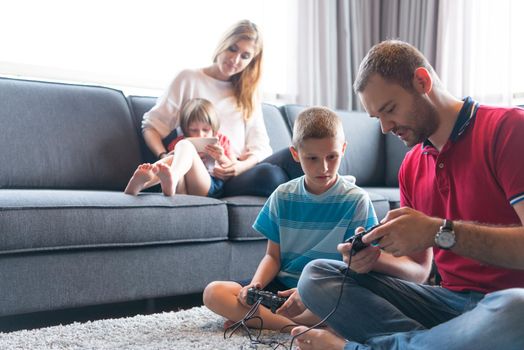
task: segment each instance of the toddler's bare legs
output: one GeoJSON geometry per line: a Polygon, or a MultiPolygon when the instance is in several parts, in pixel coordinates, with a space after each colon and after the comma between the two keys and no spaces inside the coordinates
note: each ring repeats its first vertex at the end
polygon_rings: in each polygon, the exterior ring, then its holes
{"type": "Polygon", "coordinates": [[[136,195],[142,190],[157,184],[160,182],[163,194],[167,196],[171,196],[178,193],[206,196],[209,190],[211,183],[211,178],[206,168],[196,150],[191,142],[186,140],[181,140],[176,144],[173,154],[160,160],[153,164],[145,163],[139,166],[130,180],[124,192],[127,194],[136,195]]]}
{"type": "Polygon", "coordinates": [[[176,193],[185,193],[193,195],[206,196],[209,190],[211,183],[211,178],[206,168],[192,143],[187,140],[181,140],[176,144],[171,162],[166,164],[158,164],[158,175],[161,181],[162,190],[165,195],[170,196],[176,193]],[[170,164],[169,172],[165,165],[170,164]]]}
{"type": "Polygon", "coordinates": [[[126,187],[124,193],[132,195],[136,195],[142,190],[146,188],[150,187],[157,182],[156,175],[157,169],[155,165],[149,163],[145,163],[138,166],[126,187]]]}

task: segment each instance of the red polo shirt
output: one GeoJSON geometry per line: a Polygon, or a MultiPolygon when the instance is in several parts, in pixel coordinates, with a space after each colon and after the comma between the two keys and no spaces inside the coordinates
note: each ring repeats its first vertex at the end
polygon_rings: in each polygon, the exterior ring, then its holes
{"type": "MultiPolygon", "coordinates": [[[[482,224],[507,226],[521,225],[520,219],[511,206],[524,199],[524,109],[492,107],[475,104],[471,98],[466,98],[450,138],[439,153],[428,140],[422,144],[416,146],[407,154],[399,172],[401,199],[401,205],[413,208],[431,216],[456,220],[475,222],[482,224]]],[[[442,286],[453,291],[472,290],[486,293],[513,287],[524,287],[524,270],[505,269],[483,264],[478,261],[462,257],[450,251],[434,248],[435,262],[442,279],[442,286]]]]}

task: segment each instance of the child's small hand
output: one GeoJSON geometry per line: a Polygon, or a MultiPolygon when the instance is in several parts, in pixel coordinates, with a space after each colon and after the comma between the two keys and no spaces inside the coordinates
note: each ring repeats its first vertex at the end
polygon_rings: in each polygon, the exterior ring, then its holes
{"type": "Polygon", "coordinates": [[[247,307],[251,307],[251,305],[248,305],[247,302],[247,295],[249,288],[254,288],[261,289],[261,284],[259,283],[252,283],[242,288],[241,288],[238,295],[237,294],[237,299],[239,303],[247,307]]]}
{"type": "Polygon", "coordinates": [[[211,144],[206,146],[205,149],[206,153],[208,154],[214,159],[218,161],[219,160],[223,157],[225,157],[224,148],[217,143],[214,144],[211,144]]]}
{"type": "Polygon", "coordinates": [[[291,319],[303,313],[306,309],[305,305],[302,302],[299,294],[297,288],[277,292],[279,296],[288,298],[286,302],[278,309],[277,308],[276,313],[283,316],[291,319]]]}

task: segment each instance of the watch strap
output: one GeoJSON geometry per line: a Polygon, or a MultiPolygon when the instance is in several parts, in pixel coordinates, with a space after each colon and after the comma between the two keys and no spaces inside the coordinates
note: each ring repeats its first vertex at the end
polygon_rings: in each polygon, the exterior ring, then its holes
{"type": "Polygon", "coordinates": [[[451,220],[444,219],[443,225],[439,229],[439,230],[435,236],[435,242],[437,246],[441,249],[448,250],[452,248],[456,243],[456,239],[455,234],[453,228],[453,221],[451,220]]]}
{"type": "Polygon", "coordinates": [[[440,228],[441,232],[442,230],[453,231],[453,222],[452,220],[444,219],[443,224],[440,228]]]}

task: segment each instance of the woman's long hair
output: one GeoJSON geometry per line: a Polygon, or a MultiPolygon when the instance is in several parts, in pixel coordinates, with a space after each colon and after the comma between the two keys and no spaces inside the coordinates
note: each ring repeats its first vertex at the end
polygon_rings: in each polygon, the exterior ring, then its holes
{"type": "Polygon", "coordinates": [[[237,101],[237,105],[242,112],[245,120],[250,119],[254,111],[258,92],[257,90],[261,77],[261,71],[263,52],[263,44],[261,36],[256,25],[248,20],[242,20],[233,25],[224,35],[216,49],[214,55],[213,62],[216,62],[217,56],[226,50],[240,40],[246,40],[253,41],[255,45],[255,50],[253,58],[247,67],[242,71],[230,77],[233,87],[234,94],[237,101]]]}

